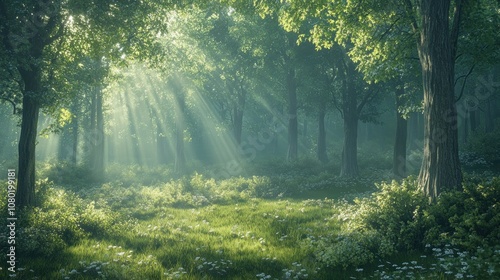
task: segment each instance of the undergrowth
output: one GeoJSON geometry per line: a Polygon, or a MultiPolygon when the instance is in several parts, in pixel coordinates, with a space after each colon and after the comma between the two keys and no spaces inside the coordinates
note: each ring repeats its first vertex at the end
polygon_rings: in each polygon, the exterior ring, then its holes
{"type": "MultiPolygon", "coordinates": [[[[486,279],[500,278],[500,179],[488,173],[466,175],[463,191],[443,193],[433,205],[418,190],[415,177],[389,182],[389,173],[375,170],[358,179],[345,179],[332,175],[316,166],[309,176],[287,172],[270,175],[243,176],[217,180],[201,173],[168,179],[168,171],[135,167],[112,170],[108,182],[83,185],[62,181],[44,179],[37,182],[37,207],[19,211],[16,232],[16,252],[18,259],[16,279],[331,279],[332,275],[339,279],[451,279],[472,277],[486,279]],[[141,176],[151,177],[143,182],[141,176]]],[[[0,234],[0,250],[7,251],[7,227],[2,227],[0,234]]],[[[46,168],[48,175],[66,174],[67,170],[46,168]]],[[[1,218],[6,219],[6,201],[0,200],[1,218]]],[[[0,275],[7,277],[6,267],[2,267],[0,275]]],[[[6,186],[2,186],[1,195],[5,197],[6,186]]],[[[4,265],[6,255],[1,255],[0,260],[4,265]]]]}

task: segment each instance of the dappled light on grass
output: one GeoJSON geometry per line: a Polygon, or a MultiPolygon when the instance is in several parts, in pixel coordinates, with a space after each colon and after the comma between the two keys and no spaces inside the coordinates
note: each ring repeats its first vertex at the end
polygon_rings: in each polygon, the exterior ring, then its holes
{"type": "Polygon", "coordinates": [[[493,219],[499,215],[497,210],[483,206],[499,203],[496,198],[498,179],[481,180],[481,176],[470,178],[465,193],[446,194],[437,205],[430,206],[418,190],[412,177],[401,182],[379,183],[376,191],[369,192],[371,187],[367,186],[364,193],[358,188],[348,189],[350,185],[371,185],[370,180],[344,181],[331,178],[320,172],[308,177],[287,175],[240,177],[218,180],[197,173],[167,181],[158,180],[167,176],[169,171],[134,166],[127,168],[118,168],[109,174],[122,179],[83,188],[52,184],[47,180],[39,181],[38,191],[41,198],[33,212],[21,215],[23,227],[19,231],[18,241],[24,245],[18,253],[25,264],[18,277],[47,277],[55,279],[331,279],[332,274],[339,279],[413,279],[467,277],[498,277],[500,248],[494,247],[496,227],[493,219]],[[486,232],[467,238],[463,234],[478,225],[470,224],[471,219],[479,224],[490,224],[486,232]],[[309,199],[310,193],[318,189],[327,196],[339,198],[309,199]],[[461,212],[461,209],[490,209],[491,213],[485,216],[481,211],[461,212]],[[437,223],[435,219],[450,220],[450,224],[437,223]],[[458,202],[465,204],[459,208],[448,207],[458,202]],[[149,180],[140,180],[141,176],[149,176],[149,180]],[[47,259],[54,260],[49,264],[45,263],[47,259]],[[424,242],[436,242],[426,246],[424,242]]]}

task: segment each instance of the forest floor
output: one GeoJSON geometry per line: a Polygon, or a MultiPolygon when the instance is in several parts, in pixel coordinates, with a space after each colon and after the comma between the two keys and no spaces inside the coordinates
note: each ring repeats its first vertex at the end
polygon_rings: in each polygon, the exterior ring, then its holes
{"type": "MultiPolygon", "coordinates": [[[[36,209],[21,219],[20,223],[31,224],[18,230],[16,273],[8,272],[3,253],[0,275],[1,279],[437,279],[471,278],[476,276],[463,269],[465,259],[459,257],[466,253],[452,247],[430,248],[401,252],[383,258],[374,253],[364,265],[356,265],[357,252],[343,252],[346,265],[328,265],[335,262],[331,247],[324,245],[330,240],[339,240],[356,213],[353,208],[353,197],[369,197],[376,190],[372,181],[381,177],[346,182],[321,172],[311,177],[283,175],[270,179],[265,176],[240,177],[217,181],[198,174],[164,183],[155,181],[147,185],[138,184],[134,178],[138,171],[130,169],[129,177],[122,174],[121,180],[89,186],[64,186],[44,181],[40,182],[38,194],[43,198],[36,209]]],[[[500,259],[500,251],[493,253],[500,259]]],[[[0,240],[3,246],[7,240],[0,240]]]]}

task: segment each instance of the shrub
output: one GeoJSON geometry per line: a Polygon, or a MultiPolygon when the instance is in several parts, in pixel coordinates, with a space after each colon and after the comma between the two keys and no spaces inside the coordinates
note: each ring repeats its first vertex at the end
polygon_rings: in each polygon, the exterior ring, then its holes
{"type": "Polygon", "coordinates": [[[431,226],[428,230],[425,242],[434,243],[438,241],[442,243],[449,243],[460,246],[469,250],[473,250],[479,246],[484,248],[497,244],[500,240],[500,178],[496,177],[478,184],[469,180],[465,180],[463,192],[450,192],[442,194],[436,204],[430,206],[425,215],[428,220],[432,221],[431,226]]]}
{"type": "Polygon", "coordinates": [[[469,141],[465,147],[465,151],[473,154],[477,157],[485,160],[490,163],[496,164],[500,164],[500,128],[498,128],[494,131],[489,133],[476,133],[472,135],[469,141]]]}
{"type": "Polygon", "coordinates": [[[363,226],[377,231],[386,236],[395,246],[399,250],[409,250],[424,245],[420,242],[423,238],[425,230],[425,223],[423,219],[423,211],[427,206],[428,200],[419,189],[416,181],[414,177],[410,177],[399,183],[393,180],[391,184],[385,183],[377,184],[379,191],[374,193],[372,197],[361,201],[356,199],[355,203],[360,205],[359,208],[361,212],[359,218],[363,226]]]}
{"type": "Polygon", "coordinates": [[[442,193],[435,204],[429,204],[428,200],[419,189],[415,178],[410,177],[399,182],[376,184],[379,190],[368,197],[360,199],[355,199],[353,205],[345,202],[339,206],[339,213],[332,217],[341,224],[341,232],[335,235],[327,236],[308,236],[305,245],[310,249],[317,260],[326,265],[341,266],[345,268],[370,263],[376,259],[385,257],[397,252],[405,252],[424,249],[425,244],[429,243],[435,246],[443,246],[447,243],[469,251],[496,246],[500,241],[500,178],[484,179],[478,185],[476,176],[473,180],[467,179],[464,184],[464,190],[442,193]]]}

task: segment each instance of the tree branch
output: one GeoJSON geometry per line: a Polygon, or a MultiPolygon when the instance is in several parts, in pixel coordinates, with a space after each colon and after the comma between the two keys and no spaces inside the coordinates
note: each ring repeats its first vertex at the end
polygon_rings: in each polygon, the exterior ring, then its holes
{"type": "Polygon", "coordinates": [[[391,23],[391,24],[384,32],[379,38],[379,42],[391,31],[396,24],[401,18],[402,17],[398,17],[396,20],[391,23]]]}
{"type": "Polygon", "coordinates": [[[455,83],[456,84],[460,78],[464,77],[464,80],[461,89],[460,94],[458,98],[455,102],[458,102],[461,98],[464,92],[465,85],[469,76],[472,72],[475,66],[475,63],[470,69],[467,74],[462,76],[458,78],[457,79],[455,83]]]}
{"type": "Polygon", "coordinates": [[[16,105],[14,101],[5,97],[0,97],[0,100],[5,100],[9,102],[13,107],[13,113],[14,115],[18,112],[17,111],[16,105]]]}
{"type": "Polygon", "coordinates": [[[411,0],[405,0],[406,10],[408,18],[409,16],[411,26],[414,33],[417,33],[418,31],[418,24],[414,15],[413,14],[413,6],[411,2],[411,0]]]}
{"type": "Polygon", "coordinates": [[[370,90],[364,97],[360,103],[357,107],[357,112],[358,116],[360,115],[363,108],[367,103],[367,102],[372,100],[376,95],[377,92],[378,94],[378,91],[376,92],[372,90],[370,90]]]}

